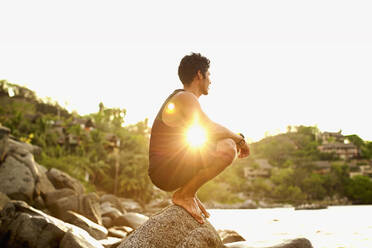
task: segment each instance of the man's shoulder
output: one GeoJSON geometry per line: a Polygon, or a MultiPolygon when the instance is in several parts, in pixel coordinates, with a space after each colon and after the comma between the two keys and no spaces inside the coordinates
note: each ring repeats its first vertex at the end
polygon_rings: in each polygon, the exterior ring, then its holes
{"type": "Polygon", "coordinates": [[[190,92],[186,91],[181,91],[177,93],[173,98],[174,101],[177,101],[181,103],[187,103],[198,102],[198,100],[194,94],[190,92]]]}

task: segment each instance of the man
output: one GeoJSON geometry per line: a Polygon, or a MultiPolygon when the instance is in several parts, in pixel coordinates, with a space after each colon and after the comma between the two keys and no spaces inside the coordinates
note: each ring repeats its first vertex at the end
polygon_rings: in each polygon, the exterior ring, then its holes
{"type": "Polygon", "coordinates": [[[149,158],[150,162],[149,175],[153,183],[162,190],[169,191],[177,190],[173,195],[172,199],[173,203],[182,207],[200,223],[204,223],[202,215],[208,218],[209,214],[196,195],[198,189],[205,183],[218,175],[235,160],[238,153],[240,158],[249,156],[249,149],[242,134],[237,134],[222,126],[210,120],[202,110],[198,101],[200,95],[208,95],[209,87],[211,83],[209,78],[210,74],[208,70],[210,62],[207,58],[196,53],[192,53],[181,60],[178,70],[179,77],[183,85],[183,89],[175,90],[166,100],[162,106],[152,126],[150,144],[149,158]]]}

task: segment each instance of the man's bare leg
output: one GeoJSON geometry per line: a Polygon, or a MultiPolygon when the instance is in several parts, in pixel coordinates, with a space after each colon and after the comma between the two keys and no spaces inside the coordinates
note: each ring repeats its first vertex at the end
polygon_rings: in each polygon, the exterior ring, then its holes
{"type": "Polygon", "coordinates": [[[209,162],[210,166],[204,169],[203,169],[181,188],[175,192],[172,198],[173,203],[182,207],[192,216],[200,223],[203,224],[204,222],[201,211],[207,216],[209,214],[202,205],[200,201],[196,200],[195,196],[197,191],[202,185],[215,177],[219,174],[229,165],[235,160],[237,153],[235,142],[231,139],[226,139],[218,141],[216,151],[217,156],[213,157],[209,162]]]}

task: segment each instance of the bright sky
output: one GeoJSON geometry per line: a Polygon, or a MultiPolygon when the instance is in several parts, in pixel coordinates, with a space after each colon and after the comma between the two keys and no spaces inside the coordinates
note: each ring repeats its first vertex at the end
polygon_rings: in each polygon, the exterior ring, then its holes
{"type": "Polygon", "coordinates": [[[211,119],[228,127],[234,131],[244,133],[253,140],[260,140],[267,133],[285,132],[288,125],[316,125],[323,131],[337,131],[341,129],[344,134],[357,134],[367,140],[372,140],[371,94],[372,76],[372,2],[355,0],[271,1],[175,1],[76,1],[0,1],[0,79],[28,87],[42,97],[49,96],[70,110],[77,110],[80,115],[98,111],[98,104],[102,101],[106,107],[118,107],[127,109],[126,123],[135,123],[148,117],[151,124],[164,99],[175,89],[182,87],[177,75],[178,64],[183,56],[192,52],[200,52],[211,60],[211,84],[210,95],[199,98],[203,108],[211,119]]]}

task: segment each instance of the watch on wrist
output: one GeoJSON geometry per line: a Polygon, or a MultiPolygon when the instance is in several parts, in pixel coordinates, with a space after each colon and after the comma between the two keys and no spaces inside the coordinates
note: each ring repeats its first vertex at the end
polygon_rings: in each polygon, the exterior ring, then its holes
{"type": "Polygon", "coordinates": [[[245,144],[246,143],[245,140],[245,136],[241,133],[237,133],[243,138],[236,144],[239,146],[241,146],[245,144]]]}

